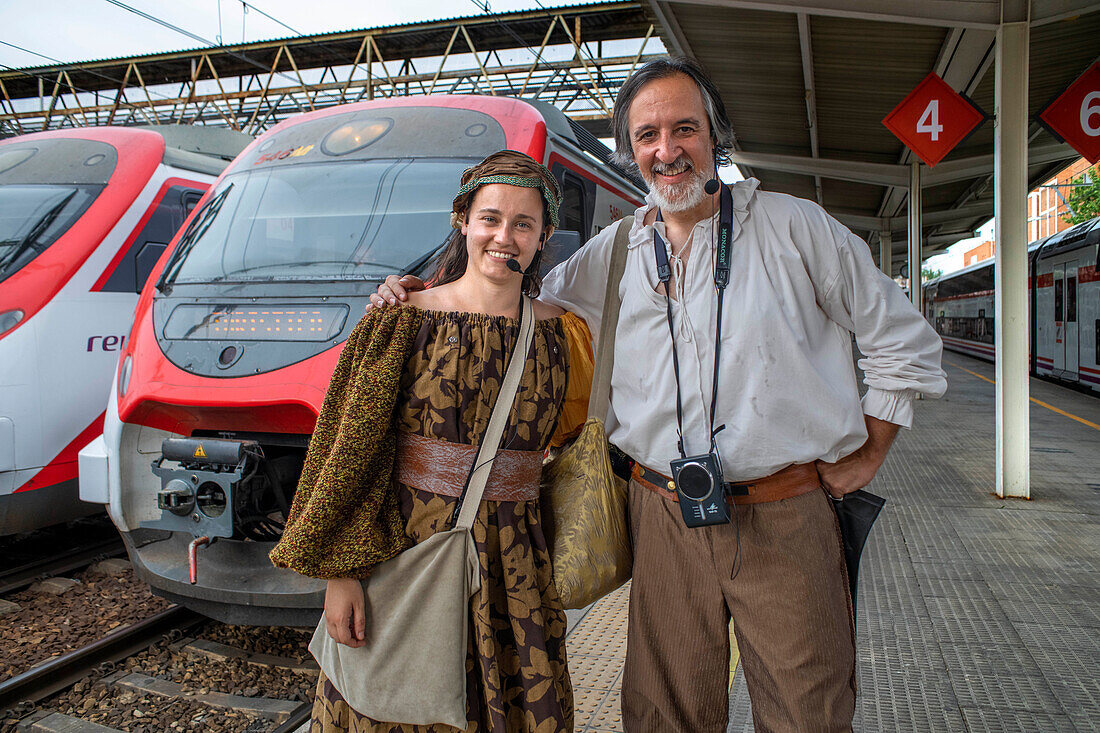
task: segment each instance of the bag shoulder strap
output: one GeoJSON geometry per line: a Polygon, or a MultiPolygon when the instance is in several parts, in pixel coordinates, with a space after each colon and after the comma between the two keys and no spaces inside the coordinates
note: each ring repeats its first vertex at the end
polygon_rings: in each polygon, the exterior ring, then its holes
{"type": "Polygon", "coordinates": [[[485,433],[479,446],[464,496],[460,500],[461,506],[455,526],[470,529],[476,516],[506,424],[518,390],[527,356],[533,339],[534,327],[534,317],[531,299],[524,295],[522,299],[519,334],[516,345],[509,359],[500,390],[485,433]]]}
{"type": "Polygon", "coordinates": [[[609,405],[610,385],[616,332],[621,303],[619,285],[624,271],[629,237],[635,219],[633,215],[622,218],[617,224],[609,266],[600,329],[598,337],[598,351],[594,367],[593,377],[588,408],[588,417],[597,417],[601,420],[605,420],[609,405]]]}

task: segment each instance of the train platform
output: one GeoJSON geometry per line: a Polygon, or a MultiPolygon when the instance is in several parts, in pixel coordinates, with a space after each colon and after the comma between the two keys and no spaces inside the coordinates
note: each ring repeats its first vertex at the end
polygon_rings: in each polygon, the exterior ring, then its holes
{"type": "MultiPolygon", "coordinates": [[[[946,351],[944,361],[950,387],[943,399],[917,401],[915,430],[902,432],[870,490],[888,499],[863,555],[857,604],[857,731],[1083,733],[1100,729],[1100,543],[1100,400],[1041,380],[1031,380],[1032,500],[998,499],[994,492],[994,365],[946,351]]],[[[576,731],[622,731],[618,697],[625,651],[627,586],[583,611],[570,613],[568,652],[576,700],[576,731]]],[[[751,705],[739,668],[731,684],[729,732],[752,732],[751,705]]]]}

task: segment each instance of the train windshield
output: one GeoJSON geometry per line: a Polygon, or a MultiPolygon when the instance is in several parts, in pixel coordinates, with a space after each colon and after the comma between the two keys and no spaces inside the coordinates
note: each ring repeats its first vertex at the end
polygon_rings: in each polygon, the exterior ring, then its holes
{"type": "Polygon", "coordinates": [[[22,268],[61,237],[84,213],[103,189],[103,185],[0,184],[0,282],[22,268]]]}
{"type": "Polygon", "coordinates": [[[356,280],[381,279],[391,273],[402,273],[438,249],[450,232],[449,213],[462,171],[477,161],[448,159],[404,158],[277,166],[228,175],[197,215],[181,241],[175,261],[166,274],[165,282],[186,283],[356,280]]]}

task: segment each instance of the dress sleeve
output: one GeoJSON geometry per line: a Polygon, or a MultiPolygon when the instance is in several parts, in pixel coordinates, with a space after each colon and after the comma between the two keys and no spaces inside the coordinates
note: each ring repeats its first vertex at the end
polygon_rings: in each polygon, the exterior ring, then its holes
{"type": "Polygon", "coordinates": [[[419,327],[420,311],[409,308],[391,308],[368,313],[350,334],[336,366],[306,456],[305,462],[282,538],[269,556],[273,564],[314,578],[361,578],[368,575],[372,567],[400,553],[410,545],[392,481],[396,435],[393,417],[401,374],[419,327]]]}
{"type": "Polygon", "coordinates": [[[567,345],[569,370],[566,392],[556,428],[550,442],[550,447],[559,447],[577,435],[585,423],[587,416],[589,396],[594,369],[594,360],[592,346],[592,338],[584,319],[567,312],[561,317],[561,321],[567,345]]]}

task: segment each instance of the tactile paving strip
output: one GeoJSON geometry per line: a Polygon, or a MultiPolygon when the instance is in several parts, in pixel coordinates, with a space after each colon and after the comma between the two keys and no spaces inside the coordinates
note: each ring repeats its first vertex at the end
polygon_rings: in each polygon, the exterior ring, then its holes
{"type": "Polygon", "coordinates": [[[629,591],[629,583],[594,604],[568,633],[566,641],[570,675],[574,690],[574,729],[579,733],[590,731],[622,731],[619,710],[619,682],[625,660],[629,591]]]}

